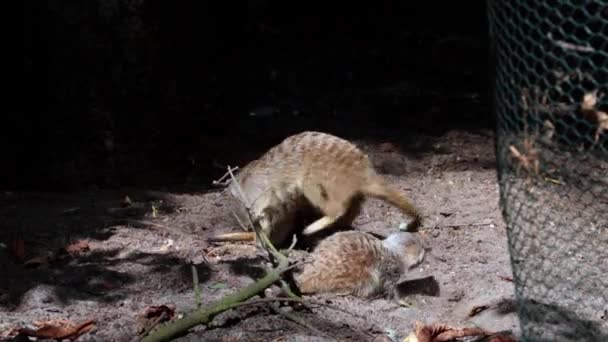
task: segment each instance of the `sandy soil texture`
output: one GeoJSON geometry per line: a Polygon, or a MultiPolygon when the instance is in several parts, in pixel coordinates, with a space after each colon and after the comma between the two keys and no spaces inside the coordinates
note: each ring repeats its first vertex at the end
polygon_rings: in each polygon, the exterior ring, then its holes
{"type": "MultiPolygon", "coordinates": [[[[0,332],[16,324],[31,325],[34,321],[62,318],[78,321],[96,319],[96,329],[80,337],[79,341],[133,341],[140,326],[138,317],[149,305],[173,305],[178,315],[193,309],[195,305],[190,262],[197,265],[204,305],[254,281],[252,276],[259,277],[264,263],[258,251],[250,245],[210,245],[204,239],[211,233],[239,230],[218,189],[132,189],[95,191],[67,194],[5,192],[0,195],[0,240],[3,244],[0,257],[0,332]],[[88,241],[69,254],[47,256],[50,251],[83,240],[88,241]],[[15,260],[15,252],[22,260],[15,260]]],[[[512,306],[514,293],[505,227],[498,205],[498,190],[492,132],[470,132],[453,130],[437,137],[421,137],[428,149],[415,155],[393,141],[354,141],[369,153],[378,169],[396,187],[407,194],[425,212],[426,222],[420,234],[429,250],[425,262],[410,273],[410,279],[434,278],[437,286],[413,286],[406,300],[410,306],[400,306],[383,299],[368,301],[350,297],[318,296],[332,306],[310,305],[311,310],[296,312],[324,334],[339,340],[402,340],[412,329],[415,321],[463,326],[476,326],[493,330],[518,330],[518,322],[512,306]],[[472,318],[467,315],[478,305],[494,305],[472,318]]],[[[273,313],[265,306],[249,306],[221,314],[207,327],[197,327],[179,341],[291,341],[328,339],[273,313]]],[[[387,235],[407,219],[393,207],[378,200],[368,200],[354,224],[355,229],[387,235]]]]}

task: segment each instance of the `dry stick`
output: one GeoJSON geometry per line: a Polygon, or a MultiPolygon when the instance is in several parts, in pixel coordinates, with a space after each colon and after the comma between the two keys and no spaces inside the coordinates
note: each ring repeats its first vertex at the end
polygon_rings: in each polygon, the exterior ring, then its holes
{"type": "Polygon", "coordinates": [[[278,267],[269,271],[263,278],[252,284],[243,288],[237,292],[224,297],[209,306],[200,308],[188,314],[181,319],[170,322],[160,327],[149,335],[143,338],[141,342],[164,341],[168,341],[190,329],[200,324],[205,324],[211,321],[217,315],[223,312],[239,306],[243,305],[245,301],[255,296],[274,283],[281,279],[281,275],[288,266],[288,259],[280,260],[278,267]]]}
{"type": "MultiPolygon", "coordinates": [[[[226,186],[230,181],[231,180],[223,180],[227,177],[232,174],[230,172],[226,172],[222,177],[217,180],[215,180],[211,183],[214,185],[226,186]]],[[[236,171],[237,169],[238,171],[238,167],[236,167],[230,170],[236,171]]],[[[230,168],[230,166],[228,167],[230,168]]]]}
{"type": "MultiPolygon", "coordinates": [[[[281,263],[288,262],[286,256],[277,250],[264,233],[259,229],[260,227],[254,224],[250,214],[248,218],[255,231],[257,239],[261,242],[263,246],[275,260],[275,262],[281,263]]],[[[280,309],[278,305],[272,303],[268,305],[273,311],[298,324],[305,327],[318,334],[327,337],[331,337],[317,329],[305,320],[295,314],[286,312],[280,309]]],[[[247,213],[251,213],[249,203],[240,185],[234,176],[233,171],[229,166],[228,168],[228,172],[238,191],[241,197],[241,201],[245,204],[247,213]]],[[[281,279],[280,280],[282,291],[288,296],[293,299],[300,299],[291,289],[288,283],[281,279]]],[[[288,251],[292,249],[298,241],[294,234],[293,242],[288,251]]],[[[300,262],[295,265],[292,265],[283,271],[299,266],[300,262]]]]}
{"type": "Polygon", "coordinates": [[[474,227],[478,227],[485,226],[493,225],[493,223],[465,223],[461,224],[451,224],[435,225],[434,229],[435,228],[460,228],[468,226],[474,227]]]}
{"type": "Polygon", "coordinates": [[[142,336],[146,336],[151,331],[162,321],[167,317],[167,313],[164,311],[162,311],[160,315],[155,319],[153,321],[140,335],[142,336]]]}
{"type": "Polygon", "coordinates": [[[198,273],[195,265],[191,263],[191,268],[193,280],[193,285],[195,297],[195,303],[198,308],[202,305],[200,288],[199,285],[198,273]]]}
{"type": "Polygon", "coordinates": [[[292,321],[306,328],[323,337],[331,338],[333,337],[316,328],[299,316],[293,313],[284,311],[280,309],[279,305],[276,303],[270,303],[269,305],[272,310],[276,313],[283,316],[287,319],[292,321]]]}
{"type": "Polygon", "coordinates": [[[291,244],[287,250],[287,252],[290,252],[294,248],[297,243],[297,237],[294,233],[292,240],[292,243],[291,244]]]}
{"type": "MultiPolygon", "coordinates": [[[[224,297],[209,306],[199,308],[188,314],[181,319],[169,322],[156,330],[149,335],[141,339],[142,342],[163,341],[167,341],[185,332],[196,325],[208,323],[217,315],[223,312],[242,305],[247,300],[257,295],[273,284],[281,279],[281,274],[286,271],[289,265],[288,259],[276,250],[276,249],[268,239],[260,230],[258,226],[253,221],[249,214],[248,217],[258,237],[266,249],[274,258],[278,265],[273,269],[269,270],[263,278],[233,294],[224,297]]],[[[250,213],[250,209],[243,192],[240,186],[236,183],[246,207],[248,213],[250,213]]],[[[232,170],[229,166],[228,170],[234,182],[235,180],[232,170]]]]}
{"type": "MultiPolygon", "coordinates": [[[[288,261],[285,255],[278,251],[263,232],[259,229],[260,227],[254,224],[250,214],[248,216],[250,223],[254,228],[258,241],[262,242],[263,246],[275,260],[280,264],[288,261]]],[[[270,303],[269,306],[274,312],[300,325],[305,327],[314,332],[325,337],[331,337],[316,328],[302,318],[292,313],[285,312],[279,308],[278,304],[274,303],[270,303]]],[[[234,176],[232,169],[228,166],[228,172],[238,191],[241,197],[241,201],[245,204],[247,213],[251,213],[249,203],[240,185],[234,176]]],[[[288,283],[281,279],[280,280],[282,291],[288,296],[293,299],[300,299],[291,289],[288,283]]],[[[294,247],[297,241],[297,239],[294,234],[293,242],[288,251],[294,247]]],[[[299,266],[299,263],[286,268],[284,271],[299,266]]]]}

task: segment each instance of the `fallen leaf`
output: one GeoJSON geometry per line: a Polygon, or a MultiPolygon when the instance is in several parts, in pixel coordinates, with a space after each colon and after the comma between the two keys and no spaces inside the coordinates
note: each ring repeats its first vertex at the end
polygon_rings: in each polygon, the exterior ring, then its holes
{"type": "Polygon", "coordinates": [[[500,276],[499,274],[498,278],[504,281],[512,282],[514,281],[512,277],[506,276],[500,276]]]}
{"type": "Polygon", "coordinates": [[[73,341],[83,334],[88,332],[95,328],[95,321],[91,319],[80,324],[78,324],[66,319],[58,319],[54,320],[34,322],[38,329],[20,328],[18,333],[30,337],[31,337],[61,340],[66,339],[73,341]]]}
{"type": "Polygon", "coordinates": [[[481,341],[479,342],[517,342],[517,340],[513,335],[504,333],[499,333],[488,336],[481,341]]]}
{"type": "Polygon", "coordinates": [[[90,250],[89,241],[88,239],[82,239],[68,245],[64,247],[64,250],[68,253],[73,256],[80,254],[81,252],[88,251],[90,250]]]}
{"type": "Polygon", "coordinates": [[[137,333],[141,334],[151,329],[158,324],[173,319],[175,316],[175,305],[160,305],[158,306],[151,306],[145,309],[143,313],[139,315],[137,319],[138,323],[138,329],[137,333]]]}
{"type": "Polygon", "coordinates": [[[167,315],[167,320],[168,320],[172,319],[175,315],[175,306],[170,304],[168,305],[150,306],[144,310],[143,317],[148,318],[152,318],[161,316],[163,313],[167,315]]]}
{"type": "Polygon", "coordinates": [[[473,317],[486,310],[490,308],[488,305],[480,305],[472,308],[468,315],[468,317],[473,317]]]}
{"type": "Polygon", "coordinates": [[[482,329],[474,328],[455,328],[444,325],[439,325],[437,324],[429,326],[423,325],[420,321],[416,321],[414,331],[409,334],[402,342],[447,342],[456,338],[474,336],[487,336],[492,334],[482,329]]]}
{"type": "Polygon", "coordinates": [[[599,110],[595,107],[598,101],[597,90],[593,91],[584,95],[583,100],[581,104],[581,112],[586,119],[592,122],[597,125],[596,131],[594,135],[594,142],[597,143],[601,134],[605,131],[608,131],[608,113],[599,110]]]}
{"type": "Polygon", "coordinates": [[[12,339],[18,336],[19,335],[19,331],[21,328],[17,326],[13,326],[1,332],[0,333],[0,340],[5,340],[12,339]]]}

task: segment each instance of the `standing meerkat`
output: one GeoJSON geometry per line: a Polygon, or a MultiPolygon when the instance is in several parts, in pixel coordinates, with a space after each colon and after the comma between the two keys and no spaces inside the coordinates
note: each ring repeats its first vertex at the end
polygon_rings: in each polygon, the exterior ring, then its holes
{"type": "Polygon", "coordinates": [[[401,277],[410,269],[423,261],[425,254],[425,250],[419,240],[414,234],[407,232],[396,232],[382,240],[364,232],[354,231],[336,233],[321,241],[317,247],[313,250],[311,262],[302,266],[302,272],[294,274],[294,279],[302,294],[311,294],[330,293],[342,295],[351,295],[366,298],[383,294],[393,298],[397,296],[396,285],[400,283],[401,277]]]}
{"type": "MultiPolygon", "coordinates": [[[[422,216],[417,208],[402,194],[389,186],[384,178],[376,172],[368,156],[351,142],[326,133],[307,131],[289,137],[270,149],[258,159],[251,162],[236,174],[235,178],[242,190],[242,195],[234,181],[227,187],[231,202],[230,206],[238,221],[250,230],[246,207],[249,207],[252,218],[258,222],[262,230],[273,244],[282,245],[293,235],[299,209],[312,208],[320,212],[322,216],[303,229],[303,235],[311,235],[331,226],[339,220],[344,219],[346,225],[350,224],[358,213],[360,202],[367,196],[382,199],[397,207],[413,218],[409,229],[414,229],[422,224],[422,216]]],[[[210,241],[255,241],[255,232],[248,232],[223,234],[209,238],[210,241]]]]}

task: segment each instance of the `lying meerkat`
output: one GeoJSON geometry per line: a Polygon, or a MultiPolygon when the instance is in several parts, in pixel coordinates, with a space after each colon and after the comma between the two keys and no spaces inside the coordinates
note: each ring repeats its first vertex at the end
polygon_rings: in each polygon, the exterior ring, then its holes
{"type": "Polygon", "coordinates": [[[416,235],[408,232],[396,232],[383,239],[379,239],[367,233],[356,231],[345,231],[336,233],[321,241],[311,254],[311,262],[303,265],[299,273],[294,273],[294,280],[302,294],[312,294],[331,293],[341,295],[352,295],[365,298],[381,295],[387,295],[394,299],[397,295],[396,288],[405,272],[423,261],[426,252],[416,235]]]}
{"type": "MultiPolygon", "coordinates": [[[[276,245],[282,245],[293,235],[299,209],[312,208],[320,212],[322,216],[303,229],[303,235],[311,235],[331,226],[339,220],[345,220],[344,224],[349,225],[358,213],[360,202],[367,196],[382,199],[397,207],[413,218],[409,229],[414,229],[422,224],[422,216],[417,208],[402,194],[389,186],[383,177],[376,172],[368,156],[351,142],[329,134],[309,131],[290,136],[247,165],[234,176],[243,194],[233,180],[227,190],[231,198],[231,207],[238,221],[251,230],[246,208],[249,207],[252,216],[259,224],[263,233],[276,245]]],[[[255,232],[247,232],[223,234],[209,238],[210,241],[255,241],[255,232]]]]}

